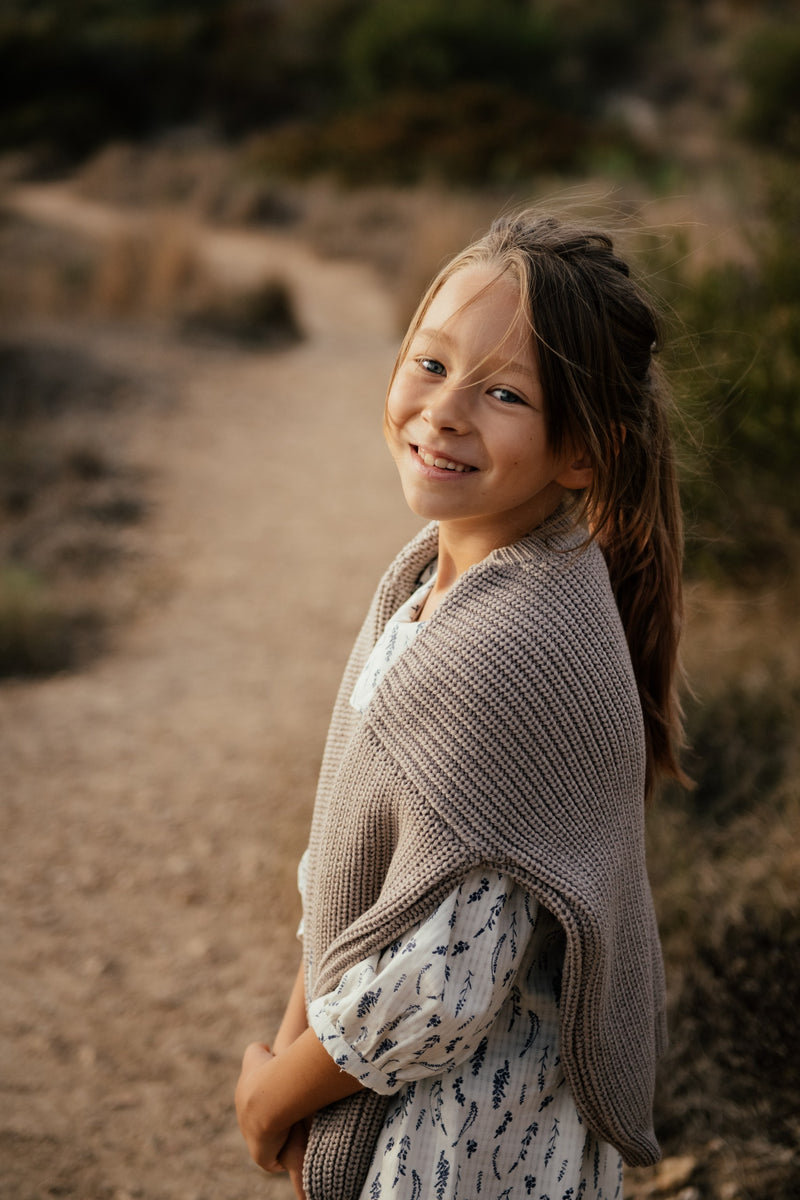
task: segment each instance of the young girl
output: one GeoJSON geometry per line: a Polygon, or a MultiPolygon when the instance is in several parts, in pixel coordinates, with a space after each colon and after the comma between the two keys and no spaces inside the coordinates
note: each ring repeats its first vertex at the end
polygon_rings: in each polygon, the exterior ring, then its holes
{"type": "Polygon", "coordinates": [[[643,804],[660,776],[678,776],[679,712],[674,689],[681,608],[681,525],[664,387],[653,358],[659,342],[655,314],[606,236],[526,214],[502,220],[440,273],[422,300],[401,348],[385,404],[385,434],[411,510],[430,522],[393,562],[379,587],[345,673],[328,737],[304,873],[304,963],[274,1046],[248,1046],[237,1091],[238,1119],[253,1158],[268,1171],[289,1169],[298,1195],[315,1200],[522,1200],[594,1200],[622,1195],[622,1164],[652,1164],[660,1154],[651,1123],[655,1065],[665,1041],[663,968],[644,858],[643,804]]]}

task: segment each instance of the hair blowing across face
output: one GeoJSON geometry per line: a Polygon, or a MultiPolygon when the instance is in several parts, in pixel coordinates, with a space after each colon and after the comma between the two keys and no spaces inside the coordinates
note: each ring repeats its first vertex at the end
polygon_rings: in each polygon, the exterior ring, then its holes
{"type": "Polygon", "coordinates": [[[677,759],[682,737],[680,705],[677,698],[678,646],[682,616],[682,521],[669,424],[672,398],[654,358],[660,340],[659,321],[647,296],[631,278],[628,266],[616,253],[608,234],[562,223],[555,218],[525,212],[497,220],[486,235],[462,252],[437,276],[420,304],[400,356],[442,284],[458,270],[477,264],[496,265],[499,274],[511,274],[520,285],[520,310],[532,328],[546,408],[545,417],[551,448],[589,455],[594,476],[580,506],[592,536],[602,546],[627,638],[642,705],[647,743],[647,793],[661,775],[685,781],[677,759]]]}

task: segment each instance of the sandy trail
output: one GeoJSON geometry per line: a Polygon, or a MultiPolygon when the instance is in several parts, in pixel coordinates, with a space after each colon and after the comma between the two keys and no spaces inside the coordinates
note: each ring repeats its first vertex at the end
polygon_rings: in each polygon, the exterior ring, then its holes
{"type": "MultiPolygon", "coordinates": [[[[405,511],[380,434],[381,399],[397,340],[388,299],[365,267],[317,260],[306,248],[284,237],[206,230],[201,245],[210,262],[241,281],[275,269],[292,281],[308,340],[276,356],[190,349],[143,330],[86,330],[98,352],[120,364],[142,362],[168,379],[177,404],[137,422],[131,456],[154,471],[150,550],[156,581],[152,595],[106,657],[82,673],[0,688],[3,919],[0,995],[3,1059],[0,1123],[0,1197],[29,1200],[57,1195],[92,1200],[225,1200],[260,1195],[289,1196],[283,1181],[268,1181],[247,1160],[230,1107],[241,1047],[253,1037],[271,1037],[296,963],[294,867],[304,839],[327,716],[347,648],[382,565],[418,523],[405,511]]],[[[18,210],[66,228],[107,236],[133,217],[78,200],[62,187],[17,192],[18,210]]]]}

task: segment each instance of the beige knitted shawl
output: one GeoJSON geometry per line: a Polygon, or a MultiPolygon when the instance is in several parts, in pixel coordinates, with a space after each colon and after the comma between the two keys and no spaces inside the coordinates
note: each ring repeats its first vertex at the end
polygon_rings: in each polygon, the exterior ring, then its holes
{"type": "MultiPolygon", "coordinates": [[[[411,646],[384,677],[363,717],[347,704],[354,684],[386,621],[414,589],[418,575],[437,553],[437,527],[428,526],[401,552],[381,582],[344,674],[328,737],[310,838],[305,925],[307,996],[317,997],[334,988],[346,969],[386,945],[431,911],[471,868],[485,862],[509,874],[558,917],[567,933],[561,1004],[561,1055],[578,1110],[591,1129],[617,1147],[630,1165],[653,1163],[660,1156],[651,1121],[656,1060],[665,1042],[663,968],[645,862],[643,812],[645,754],[642,720],[629,654],[600,549],[559,515],[522,540],[492,553],[462,576],[411,646]]],[[[304,1173],[309,1200],[358,1200],[389,1100],[366,1090],[319,1112],[314,1119],[304,1173]]]]}

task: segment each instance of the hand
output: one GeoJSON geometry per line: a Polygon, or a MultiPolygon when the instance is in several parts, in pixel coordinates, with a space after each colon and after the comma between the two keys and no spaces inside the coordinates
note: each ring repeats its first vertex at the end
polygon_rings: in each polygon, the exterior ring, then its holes
{"type": "MultiPolygon", "coordinates": [[[[262,1043],[252,1043],[245,1049],[240,1076],[237,1084],[235,1099],[238,1122],[252,1158],[264,1171],[279,1172],[286,1170],[290,1161],[295,1175],[298,1158],[300,1165],[300,1181],[302,1178],[302,1153],[298,1157],[296,1142],[290,1146],[292,1129],[274,1130],[269,1127],[264,1117],[269,1089],[269,1063],[275,1059],[268,1046],[262,1043]],[[285,1150],[288,1155],[286,1167],[279,1161],[285,1150]]],[[[298,1186],[293,1174],[292,1178],[296,1191],[298,1186]]]]}
{"type": "Polygon", "coordinates": [[[267,1046],[261,1043],[252,1043],[245,1052],[236,1093],[236,1107],[240,1127],[254,1161],[266,1171],[280,1171],[285,1146],[289,1151],[288,1160],[297,1176],[301,1158],[298,1134],[290,1148],[286,1147],[293,1127],[329,1104],[363,1090],[363,1084],[338,1066],[311,1028],[307,1028],[300,1036],[278,1055],[273,1055],[267,1046]]]}

